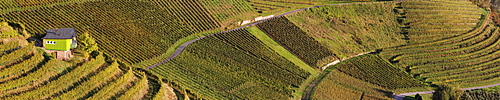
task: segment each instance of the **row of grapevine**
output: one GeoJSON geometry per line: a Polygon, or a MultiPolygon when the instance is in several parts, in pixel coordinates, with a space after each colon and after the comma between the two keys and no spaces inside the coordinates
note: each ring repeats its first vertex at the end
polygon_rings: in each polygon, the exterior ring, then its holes
{"type": "Polygon", "coordinates": [[[36,50],[33,55],[29,59],[25,59],[21,62],[13,65],[6,68],[1,69],[0,76],[0,82],[5,82],[19,77],[28,72],[34,71],[35,70],[39,68],[40,63],[44,62],[47,58],[44,57],[44,54],[42,50],[36,50]]]}
{"type": "MultiPolygon", "coordinates": [[[[408,45],[391,48],[384,49],[384,52],[381,52],[381,54],[384,58],[389,59],[390,56],[392,56],[410,53],[418,53],[431,52],[445,50],[454,49],[467,42],[477,41],[480,37],[482,35],[487,34],[483,31],[485,31],[494,27],[494,26],[490,25],[490,19],[487,18],[481,22],[481,25],[477,28],[468,33],[450,38],[444,39],[442,40],[425,43],[415,44],[410,44],[408,45]]],[[[426,38],[421,38],[424,39],[426,38]]]]}
{"type": "Polygon", "coordinates": [[[271,0],[270,0],[247,0],[248,2],[253,8],[254,9],[261,13],[271,13],[276,12],[283,11],[283,9],[292,9],[303,8],[307,7],[312,6],[312,4],[308,2],[292,1],[271,0]]]}
{"type": "Polygon", "coordinates": [[[110,55],[114,58],[118,59],[128,64],[133,64],[155,57],[164,53],[168,48],[172,44],[179,39],[187,36],[192,33],[186,27],[165,9],[159,8],[153,4],[148,2],[134,1],[115,1],[102,1],[97,2],[89,2],[76,5],[67,5],[30,11],[13,12],[6,14],[1,14],[0,17],[26,24],[28,33],[32,33],[36,37],[43,37],[44,31],[43,29],[48,29],[72,27],[76,29],[79,33],[88,32],[96,41],[103,52],[110,55]]]}
{"type": "Polygon", "coordinates": [[[325,47],[313,38],[309,36],[303,31],[293,23],[288,20],[288,19],[284,17],[272,19],[265,22],[257,25],[261,30],[296,56],[311,66],[321,67],[322,65],[320,61],[325,58],[335,56],[329,49],[325,47]]]}
{"type": "Polygon", "coordinates": [[[105,86],[112,81],[116,80],[116,78],[121,76],[124,73],[119,69],[118,65],[119,67],[118,63],[114,62],[103,70],[98,72],[96,75],[92,76],[87,80],[83,82],[79,85],[72,89],[56,97],[50,99],[61,100],[78,99],[83,98],[87,95],[93,91],[97,91],[101,88],[105,86]]]}
{"type": "Polygon", "coordinates": [[[0,5],[0,9],[2,9],[2,11],[0,11],[0,14],[8,13],[10,12],[17,11],[34,10],[42,8],[46,8],[55,6],[71,4],[88,2],[93,1],[102,1],[100,0],[2,0],[2,2],[0,5]]]}
{"type": "MultiPolygon", "coordinates": [[[[357,78],[344,73],[339,71],[340,70],[332,68],[327,69],[332,71],[329,71],[313,90],[313,94],[311,98],[309,98],[310,99],[328,100],[337,99],[348,99],[355,100],[353,99],[367,98],[365,97],[360,97],[362,96],[366,96],[377,97],[383,99],[390,99],[384,94],[387,94],[382,91],[389,91],[375,84],[370,83],[363,80],[357,79],[357,78]]],[[[304,99],[308,99],[308,98],[302,98],[304,99]]]]}
{"type": "Polygon", "coordinates": [[[439,0],[423,1],[417,0],[419,1],[406,1],[399,4],[405,10],[400,14],[403,14],[402,20],[403,18],[402,24],[406,25],[404,31],[406,32],[411,44],[412,43],[422,43],[432,41],[440,40],[446,38],[457,36],[468,32],[476,27],[481,18],[486,17],[481,15],[482,13],[480,8],[466,0],[453,1],[447,0],[439,0]],[[436,37],[436,34],[444,34],[440,37],[436,37]]]}
{"type": "Polygon", "coordinates": [[[500,32],[498,27],[491,24],[493,20],[486,18],[481,21],[479,27],[465,34],[437,41],[419,44],[415,44],[387,49],[385,49],[379,54],[394,63],[398,67],[406,69],[411,74],[419,78],[425,82],[435,84],[453,84],[465,87],[484,85],[488,85],[500,81],[500,70],[499,65],[500,51],[500,32]]]}
{"type": "Polygon", "coordinates": [[[172,87],[171,87],[166,83],[165,83],[160,80],[159,84],[161,85],[160,89],[159,90],[154,97],[153,100],[177,100],[176,94],[175,93],[172,87]]]}
{"type": "Polygon", "coordinates": [[[32,43],[31,45],[25,46],[27,47],[22,47],[22,48],[11,52],[8,54],[3,55],[0,59],[0,68],[4,68],[8,66],[13,64],[14,63],[24,60],[23,58],[27,56],[32,55],[33,51],[34,53],[34,48],[32,43]]]}
{"type": "Polygon", "coordinates": [[[212,16],[220,22],[226,21],[235,20],[234,17],[247,16],[249,15],[247,14],[253,14],[254,10],[251,7],[246,0],[203,0],[199,1],[202,2],[205,8],[209,11],[212,16]]]}
{"type": "Polygon", "coordinates": [[[146,98],[145,97],[149,90],[149,82],[147,77],[146,74],[142,73],[142,79],[135,83],[133,87],[132,87],[121,95],[118,99],[120,100],[129,99],[134,100],[138,100],[144,98],[146,98]]]}
{"type": "Polygon", "coordinates": [[[63,75],[62,75],[56,79],[47,83],[48,84],[31,89],[27,92],[8,92],[4,93],[4,96],[8,96],[8,97],[2,99],[14,100],[13,99],[25,100],[32,99],[50,99],[52,95],[55,95],[61,91],[64,91],[70,88],[74,87],[74,84],[80,82],[82,78],[86,77],[91,73],[98,71],[100,71],[96,69],[98,69],[105,63],[103,55],[99,55],[94,59],[79,66],[75,68],[63,75]]]}
{"type": "Polygon", "coordinates": [[[220,25],[209,13],[206,8],[202,5],[200,1],[196,0],[150,0],[150,2],[154,3],[161,8],[170,12],[168,13],[181,21],[185,23],[182,24],[186,24],[192,31],[197,32],[201,32],[213,29],[220,27],[220,25]]]}
{"type": "Polygon", "coordinates": [[[350,59],[335,66],[339,70],[343,72],[359,79],[364,80],[371,83],[376,84],[389,89],[407,88],[420,87],[425,86],[421,82],[415,79],[403,71],[393,66],[388,62],[384,60],[377,55],[367,54],[350,59]]]}
{"type": "Polygon", "coordinates": [[[47,82],[51,79],[56,78],[65,73],[65,71],[71,69],[75,67],[69,63],[55,59],[50,59],[49,61],[44,64],[41,68],[29,73],[25,76],[20,77],[15,79],[16,80],[11,80],[4,82],[0,85],[0,90],[2,94],[0,97],[5,97],[7,92],[8,93],[18,93],[32,89],[41,85],[42,85],[47,82]]]}
{"type": "Polygon", "coordinates": [[[177,85],[184,90],[189,90],[195,98],[212,99],[285,99],[290,98],[294,88],[297,88],[310,74],[285,59],[261,42],[257,38],[253,36],[246,30],[242,29],[207,37],[192,44],[177,57],[166,63],[157,67],[149,69],[154,73],[177,85]]]}

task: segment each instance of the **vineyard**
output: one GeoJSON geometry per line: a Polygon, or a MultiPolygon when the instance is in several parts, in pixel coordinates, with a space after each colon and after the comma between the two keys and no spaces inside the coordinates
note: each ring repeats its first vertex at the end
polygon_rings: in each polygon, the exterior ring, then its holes
{"type": "Polygon", "coordinates": [[[311,66],[321,67],[325,63],[330,62],[329,60],[334,58],[334,54],[324,46],[317,41],[313,38],[309,36],[297,26],[284,17],[279,17],[281,18],[276,18],[257,25],[259,28],[273,39],[284,47],[296,56],[311,66]]]}
{"type": "Polygon", "coordinates": [[[227,26],[233,24],[236,22],[244,20],[254,18],[257,14],[257,13],[249,4],[246,0],[200,0],[204,6],[211,15],[219,22],[224,26],[222,27],[227,26]]]}
{"type": "Polygon", "coordinates": [[[367,54],[350,59],[335,66],[340,71],[357,78],[383,87],[389,89],[408,88],[421,87],[425,86],[421,82],[411,77],[406,73],[404,71],[397,68],[393,66],[388,62],[384,60],[377,55],[367,54]]]}
{"type": "Polygon", "coordinates": [[[282,12],[287,9],[295,9],[308,7],[313,6],[311,2],[309,1],[289,0],[291,1],[277,0],[248,0],[249,3],[257,12],[267,14],[269,13],[282,12]]]}
{"type": "Polygon", "coordinates": [[[107,2],[90,2],[78,5],[68,5],[31,11],[14,12],[0,15],[3,18],[23,23],[27,26],[27,31],[37,37],[42,37],[45,32],[44,29],[64,28],[73,27],[81,33],[87,32],[91,34],[95,39],[102,51],[110,55],[114,58],[118,59],[128,64],[133,64],[155,57],[164,53],[168,48],[172,44],[179,39],[184,37],[192,33],[185,28],[179,21],[169,14],[166,10],[160,9],[150,3],[144,2],[116,2],[111,1],[107,2]]]}
{"type": "MultiPolygon", "coordinates": [[[[500,29],[495,23],[489,8],[475,3],[484,2],[463,0],[403,0],[399,1],[369,0],[132,0],[1,0],[0,8],[0,99],[11,100],[51,99],[60,100],[90,99],[95,100],[118,99],[146,100],[205,99],[248,99],[252,100],[315,99],[323,100],[392,99],[393,94],[401,95],[405,92],[426,91],[436,85],[446,84],[463,87],[470,87],[490,85],[500,81],[500,29]],[[47,53],[40,38],[45,36],[45,30],[57,28],[75,28],[78,32],[78,47],[70,49],[73,57],[67,61],[55,59],[60,55],[56,53],[47,53]],[[279,16],[260,21],[255,21],[257,16],[271,16],[279,16]],[[245,26],[236,23],[243,21],[256,22],[245,26]]],[[[481,98],[482,91],[468,91],[463,98],[481,98]]]]}
{"type": "Polygon", "coordinates": [[[183,90],[188,90],[193,97],[197,97],[201,99],[284,99],[291,98],[293,91],[311,74],[301,69],[272,50],[247,31],[246,28],[225,33],[218,34],[214,36],[207,37],[192,44],[179,56],[164,64],[150,69],[150,71],[178,85],[183,90]]]}
{"type": "Polygon", "coordinates": [[[437,0],[423,1],[417,0],[419,1],[409,1],[400,3],[400,7],[402,7],[401,15],[401,24],[404,24],[404,31],[411,43],[424,43],[429,41],[433,41],[456,36],[464,34],[475,28],[480,19],[486,17],[485,15],[481,15],[482,13],[481,9],[467,0],[450,1],[446,0],[437,0]]]}
{"type": "Polygon", "coordinates": [[[0,44],[1,51],[4,55],[0,58],[2,62],[0,73],[0,99],[13,100],[46,99],[64,100],[73,99],[107,99],[111,98],[132,99],[172,98],[172,93],[165,90],[151,89],[154,87],[159,87],[169,90],[169,86],[162,82],[158,83],[146,77],[145,72],[135,71],[131,69],[127,69],[122,65],[103,54],[99,54],[93,57],[88,61],[82,60],[85,59],[79,56],[68,62],[58,60],[48,55],[41,49],[39,49],[31,44],[26,45],[18,44],[25,40],[19,39],[19,40],[7,42],[0,44]],[[163,84],[156,86],[152,86],[155,84],[163,84]]]}
{"type": "Polygon", "coordinates": [[[477,27],[470,31],[457,36],[435,41],[392,48],[384,49],[380,55],[385,59],[389,59],[392,63],[400,68],[405,70],[414,76],[427,83],[436,84],[452,84],[464,87],[468,87],[486,85],[496,83],[500,78],[498,63],[499,54],[498,49],[500,49],[498,45],[500,41],[497,40],[500,38],[498,27],[492,24],[492,20],[488,17],[487,17],[479,21],[477,27]]]}
{"type": "Polygon", "coordinates": [[[2,9],[0,12],[0,14],[3,14],[16,11],[37,10],[35,9],[38,9],[51,7],[58,6],[72,4],[82,3],[94,1],[102,1],[100,0],[2,0],[2,2],[0,5],[0,9],[2,9]]]}
{"type": "Polygon", "coordinates": [[[487,19],[482,26],[466,34],[457,37],[435,42],[431,42],[427,44],[409,46],[391,50],[387,50],[383,55],[387,58],[395,62],[395,65],[408,69],[409,72],[425,81],[434,84],[443,84],[443,83],[460,85],[465,87],[470,86],[474,86],[488,84],[498,81],[499,70],[498,69],[498,48],[499,50],[498,44],[499,32],[498,27],[491,25],[491,20],[487,19]]]}
{"type": "Polygon", "coordinates": [[[396,18],[396,13],[393,12],[393,8],[397,5],[392,2],[385,2],[387,3],[361,4],[326,6],[308,9],[286,17],[302,29],[311,37],[329,49],[340,58],[346,58],[357,54],[361,52],[366,52],[381,48],[391,47],[405,44],[407,40],[403,40],[404,35],[400,34],[401,30],[396,18]]]}
{"type": "MultiPolygon", "coordinates": [[[[210,14],[207,10],[201,3],[199,0],[150,0],[150,2],[155,4],[160,8],[164,9],[164,10],[169,12],[170,13],[165,13],[161,16],[166,16],[170,15],[175,18],[176,18],[188,27],[194,32],[201,32],[220,27],[220,25],[210,14]]],[[[176,24],[172,24],[174,25],[169,25],[172,26],[176,26],[176,24]]],[[[166,20],[162,20],[160,21],[164,21],[166,20]]]]}
{"type": "Polygon", "coordinates": [[[309,99],[326,100],[334,100],[332,99],[338,100],[342,99],[343,100],[358,100],[362,98],[367,99],[367,98],[382,99],[391,99],[386,97],[393,94],[384,88],[374,84],[356,78],[339,71],[340,70],[332,68],[331,68],[327,70],[331,70],[314,89],[313,97],[309,99]],[[339,94],[337,95],[331,95],[333,94],[339,94]]]}

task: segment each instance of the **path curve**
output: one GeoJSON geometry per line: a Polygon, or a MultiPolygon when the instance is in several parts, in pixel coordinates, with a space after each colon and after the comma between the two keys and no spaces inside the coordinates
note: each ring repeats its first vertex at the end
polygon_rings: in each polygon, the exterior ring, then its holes
{"type": "MultiPolygon", "coordinates": [[[[394,95],[393,96],[395,100],[403,100],[404,97],[418,94],[430,94],[435,92],[433,91],[420,91],[422,92],[418,92],[402,93],[394,95]]],[[[496,86],[500,86],[500,83],[497,83],[495,84],[483,86],[473,87],[467,88],[463,88],[459,90],[470,90],[479,89],[492,87],[496,86]]]]}
{"type": "MultiPolygon", "coordinates": [[[[379,2],[356,2],[352,3],[346,3],[332,4],[322,5],[310,7],[299,9],[291,11],[275,16],[274,17],[262,20],[249,24],[233,29],[225,31],[220,32],[218,33],[212,34],[205,36],[200,37],[189,41],[183,44],[178,48],[176,50],[173,54],[164,60],[158,63],[147,67],[146,70],[160,65],[169,61],[182,53],[182,52],[188,45],[204,38],[208,36],[213,36],[217,34],[221,34],[237,30],[252,26],[262,23],[271,19],[278,18],[292,13],[308,9],[312,8],[316,8],[324,6],[343,5],[357,4],[366,3],[381,3],[379,2]]],[[[396,1],[380,1],[383,2],[397,2],[408,1],[406,0],[400,0],[396,1]]]]}

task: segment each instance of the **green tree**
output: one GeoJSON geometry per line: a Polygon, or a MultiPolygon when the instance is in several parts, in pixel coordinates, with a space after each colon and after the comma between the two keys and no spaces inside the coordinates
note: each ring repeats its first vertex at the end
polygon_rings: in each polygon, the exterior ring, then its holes
{"type": "Polygon", "coordinates": [[[423,100],[421,96],[419,95],[421,94],[416,94],[415,96],[415,100],[423,100]]]}
{"type": "Polygon", "coordinates": [[[79,36],[77,36],[79,45],[78,45],[80,49],[85,51],[89,53],[94,52],[92,51],[97,51],[99,49],[96,42],[95,41],[88,33],[89,32],[85,32],[79,36]]]}
{"type": "Polygon", "coordinates": [[[432,97],[433,100],[460,100],[460,98],[463,93],[463,91],[456,87],[454,87],[447,85],[438,85],[438,88],[436,88],[434,93],[432,97]]]}

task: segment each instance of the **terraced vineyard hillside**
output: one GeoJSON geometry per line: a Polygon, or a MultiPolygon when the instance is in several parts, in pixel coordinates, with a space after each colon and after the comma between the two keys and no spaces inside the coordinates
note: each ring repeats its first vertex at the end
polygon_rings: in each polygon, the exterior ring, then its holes
{"type": "Polygon", "coordinates": [[[480,22],[480,26],[468,33],[447,39],[431,42],[419,44],[403,46],[384,50],[381,55],[393,62],[395,65],[405,69],[416,77],[418,77],[425,82],[436,84],[455,84],[464,87],[486,85],[496,82],[498,82],[499,77],[498,68],[498,57],[497,52],[499,48],[497,43],[500,43],[498,40],[499,36],[498,27],[491,24],[492,23],[491,19],[487,18],[480,22]]]}
{"type": "Polygon", "coordinates": [[[57,60],[37,47],[32,44],[24,45],[19,44],[26,40],[14,40],[16,41],[3,42],[0,46],[2,52],[0,70],[0,99],[17,100],[40,99],[54,99],[58,100],[79,99],[107,99],[111,98],[126,99],[171,98],[172,93],[165,90],[160,91],[159,87],[168,89],[168,86],[159,84],[146,77],[145,72],[134,71],[129,67],[125,67],[121,64],[102,54],[99,54],[88,61],[78,55],[69,62],[57,60]]]}
{"type": "Polygon", "coordinates": [[[205,99],[287,99],[292,97],[292,94],[310,74],[279,55],[264,44],[251,34],[245,29],[241,29],[208,37],[192,44],[178,57],[162,65],[150,69],[153,73],[174,83],[181,87],[181,90],[191,91],[193,97],[205,99]]]}
{"type": "Polygon", "coordinates": [[[402,14],[402,19],[400,19],[401,23],[405,25],[404,29],[407,36],[411,43],[421,43],[458,36],[466,33],[478,26],[477,24],[481,18],[485,18],[487,16],[481,14],[483,13],[479,7],[466,0],[459,0],[455,1],[445,0],[418,0],[416,1],[409,1],[400,3],[400,6],[405,10],[401,12],[402,14]]]}

